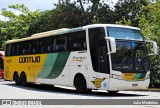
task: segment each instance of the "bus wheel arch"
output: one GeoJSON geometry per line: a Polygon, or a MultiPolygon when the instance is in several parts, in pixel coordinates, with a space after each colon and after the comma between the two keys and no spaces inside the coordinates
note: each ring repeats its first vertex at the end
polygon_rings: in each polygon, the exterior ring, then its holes
{"type": "Polygon", "coordinates": [[[20,81],[22,86],[26,86],[27,84],[27,77],[25,72],[23,71],[22,70],[20,77],[20,81]]]}
{"type": "Polygon", "coordinates": [[[13,75],[13,81],[15,81],[16,85],[20,85],[20,78],[17,71],[15,71],[13,75]]]}
{"type": "Polygon", "coordinates": [[[76,89],[77,92],[82,93],[86,93],[91,92],[91,89],[87,89],[87,83],[85,78],[83,74],[79,73],[75,75],[74,80],[74,85],[76,89]]]}

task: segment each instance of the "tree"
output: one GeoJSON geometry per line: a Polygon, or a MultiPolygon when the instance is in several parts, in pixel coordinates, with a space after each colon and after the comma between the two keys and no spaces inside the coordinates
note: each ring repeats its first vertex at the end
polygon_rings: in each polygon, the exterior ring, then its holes
{"type": "Polygon", "coordinates": [[[37,19],[37,20],[30,24],[29,33],[30,35],[35,33],[51,30],[62,28],[70,28],[77,27],[82,25],[82,21],[84,20],[82,15],[81,14],[80,8],[76,6],[75,2],[73,3],[68,2],[70,1],[66,2],[68,1],[65,2],[59,1],[59,4],[54,4],[56,8],[51,10],[41,12],[40,16],[37,19]]]}
{"type": "Polygon", "coordinates": [[[55,5],[55,9],[50,10],[42,12],[41,13],[41,14],[36,21],[32,22],[29,28],[29,33],[30,35],[36,33],[44,31],[52,30],[62,28],[72,28],[86,25],[96,23],[114,23],[116,22],[114,16],[115,18],[114,12],[107,4],[107,3],[103,2],[106,0],[83,0],[85,1],[79,0],[75,0],[71,2],[71,0],[59,0],[58,4],[53,4],[55,5]]]}
{"type": "Polygon", "coordinates": [[[1,25],[3,26],[0,26],[1,32],[1,36],[3,40],[1,40],[0,46],[1,44],[1,49],[3,49],[3,47],[2,46],[5,41],[17,38],[21,38],[29,36],[27,34],[27,32],[29,28],[29,24],[33,22],[39,15],[39,10],[33,12],[28,9],[27,7],[22,4],[17,4],[15,5],[9,5],[9,9],[10,8],[20,11],[22,13],[19,15],[17,15],[11,11],[7,11],[5,8],[3,9],[2,10],[1,16],[2,15],[7,19],[8,17],[8,20],[6,21],[1,21],[1,25]]]}
{"type": "Polygon", "coordinates": [[[113,0],[82,0],[84,1],[80,0],[77,0],[77,5],[79,2],[82,14],[86,18],[84,23],[83,25],[91,24],[96,23],[115,23],[116,21],[115,17],[115,13],[114,11],[107,3],[111,2],[113,0]]]}
{"type": "MultiPolygon", "coordinates": [[[[138,16],[140,15],[141,11],[141,7],[146,6],[147,6],[149,2],[146,0],[119,0],[118,3],[113,7],[115,7],[115,11],[116,17],[115,17],[117,21],[121,21],[123,25],[124,24],[126,23],[125,20],[126,20],[131,23],[128,24],[131,24],[133,26],[138,27],[139,18],[138,16]]],[[[147,14],[146,12],[145,14],[147,14]]]]}
{"type": "Polygon", "coordinates": [[[28,36],[31,36],[32,34],[48,31],[53,29],[52,26],[52,21],[53,23],[51,16],[52,10],[45,10],[47,11],[40,12],[38,17],[33,21],[31,22],[33,23],[29,23],[29,28],[27,32],[28,36]]]}
{"type": "Polygon", "coordinates": [[[5,22],[0,20],[0,50],[3,50],[3,46],[4,42],[3,41],[5,40],[6,36],[5,37],[4,32],[6,32],[6,29],[3,28],[5,28],[7,23],[5,23],[5,22]]]}
{"type": "MultiPolygon", "coordinates": [[[[139,26],[141,29],[143,33],[146,37],[147,38],[149,38],[157,42],[157,43],[159,47],[159,54],[160,52],[160,29],[159,31],[160,25],[160,1],[158,0],[157,1],[148,5],[149,6],[142,7],[142,13],[139,17],[140,21],[139,22],[139,26]],[[146,11],[148,11],[147,13],[146,15],[146,11]]],[[[158,55],[154,57],[151,57],[151,81],[152,87],[160,87],[160,55],[158,55]]]]}
{"type": "MultiPolygon", "coordinates": [[[[145,37],[146,40],[148,38],[157,42],[158,46],[160,46],[160,31],[159,32],[160,24],[160,1],[157,0],[156,2],[147,2],[149,3],[145,6],[140,7],[140,11],[139,15],[135,16],[134,20],[135,19],[138,19],[138,23],[137,23],[139,28],[142,30],[142,33],[145,37]]],[[[160,74],[160,55],[156,55],[158,56],[150,56],[150,64],[151,78],[151,82],[150,87],[160,87],[160,78],[159,80],[160,74]]],[[[133,23],[130,19],[126,19],[126,17],[122,17],[122,20],[118,22],[121,24],[132,25],[133,25],[133,23]]],[[[160,52],[160,47],[159,48],[159,54],[160,52]]]]}

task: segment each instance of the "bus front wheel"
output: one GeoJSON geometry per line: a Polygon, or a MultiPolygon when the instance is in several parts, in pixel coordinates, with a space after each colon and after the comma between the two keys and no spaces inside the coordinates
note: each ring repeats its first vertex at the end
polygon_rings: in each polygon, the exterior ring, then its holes
{"type": "Polygon", "coordinates": [[[75,79],[75,83],[74,81],[75,87],[77,92],[82,93],[87,93],[92,91],[89,89],[87,89],[86,82],[85,78],[84,77],[80,75],[81,76],[77,76],[75,79]]]}
{"type": "Polygon", "coordinates": [[[22,86],[26,86],[27,84],[27,78],[25,73],[22,73],[20,77],[21,84],[22,86]]]}

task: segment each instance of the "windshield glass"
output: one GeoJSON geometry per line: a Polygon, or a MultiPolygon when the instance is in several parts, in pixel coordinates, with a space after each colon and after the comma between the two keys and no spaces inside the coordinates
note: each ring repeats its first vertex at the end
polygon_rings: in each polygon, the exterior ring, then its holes
{"type": "Polygon", "coordinates": [[[147,53],[145,45],[145,43],[139,42],[123,41],[116,41],[116,53],[114,53],[111,55],[112,61],[113,70],[115,70],[125,72],[142,72],[146,71],[145,72],[149,70],[149,65],[148,60],[147,53]]]}
{"type": "Polygon", "coordinates": [[[138,30],[126,28],[111,27],[107,27],[108,32],[108,36],[110,37],[114,37],[116,39],[121,39],[134,40],[143,41],[143,37],[140,31],[141,30],[138,30]]]}
{"type": "Polygon", "coordinates": [[[131,42],[132,50],[133,50],[133,54],[135,66],[135,70],[138,71],[148,71],[149,69],[149,63],[148,59],[147,54],[145,43],[143,43],[131,42]]]}

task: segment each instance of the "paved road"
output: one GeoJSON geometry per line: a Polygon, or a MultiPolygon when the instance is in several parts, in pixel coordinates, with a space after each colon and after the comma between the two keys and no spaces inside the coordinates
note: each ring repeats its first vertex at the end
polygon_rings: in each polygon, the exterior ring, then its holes
{"type": "MultiPolygon", "coordinates": [[[[19,86],[12,82],[0,80],[0,99],[121,99],[126,99],[126,101],[129,99],[160,99],[160,92],[153,92],[131,91],[121,91],[117,94],[116,95],[112,95],[105,91],[97,91],[95,90],[89,94],[80,94],[76,92],[74,88],[57,86],[53,87],[48,86],[46,87],[36,84],[32,84],[26,87],[19,86]]],[[[120,106],[114,105],[103,105],[99,106],[93,105],[71,105],[63,106],[61,105],[57,106],[56,104],[56,108],[63,108],[61,107],[70,108],[92,108],[90,107],[95,108],[101,107],[108,108],[116,107],[121,108],[160,108],[160,106],[154,105],[134,105],[130,106],[118,105],[120,106]]],[[[52,106],[48,106],[46,107],[50,107],[54,108],[52,106]]],[[[33,107],[35,106],[30,106],[33,107]]],[[[8,105],[7,107],[9,107],[8,105]]],[[[27,107],[26,105],[25,107],[27,107]]],[[[0,107],[1,108],[1,105],[0,107]]]]}

